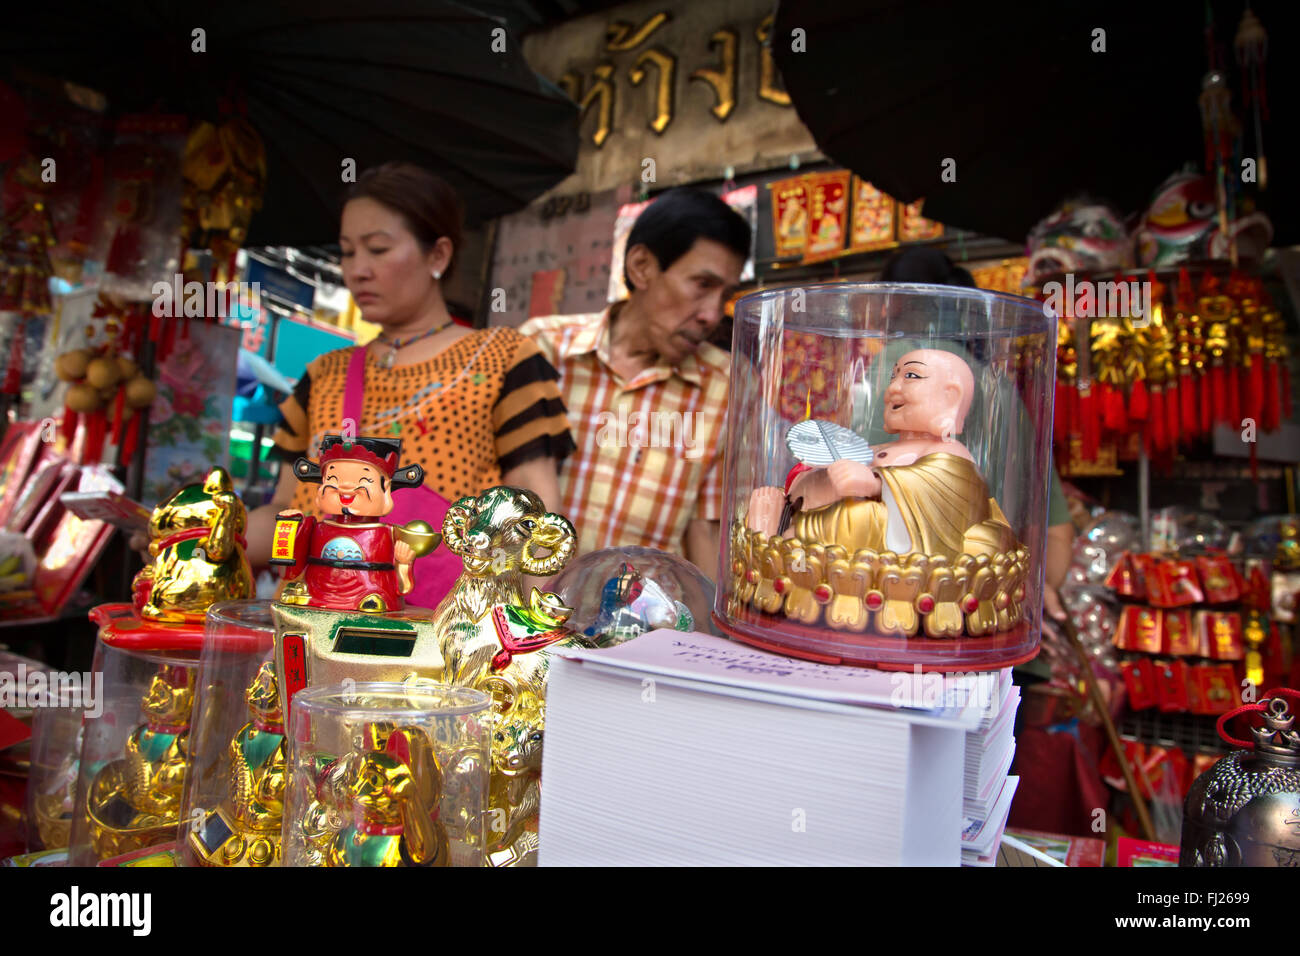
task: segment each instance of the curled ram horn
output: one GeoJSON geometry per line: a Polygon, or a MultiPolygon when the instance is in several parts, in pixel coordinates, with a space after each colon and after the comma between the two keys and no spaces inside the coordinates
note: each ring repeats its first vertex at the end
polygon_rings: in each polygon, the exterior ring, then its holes
{"type": "Polygon", "coordinates": [[[537,521],[537,525],[523,547],[522,560],[522,570],[527,574],[542,577],[548,577],[560,571],[576,550],[576,533],[571,523],[563,516],[553,513],[546,513],[537,521]],[[539,548],[546,548],[552,552],[547,556],[539,559],[534,552],[539,548]]]}
{"type": "Polygon", "coordinates": [[[464,557],[469,553],[466,532],[477,499],[471,495],[460,499],[446,511],[442,525],[443,541],[450,550],[458,556],[464,557]]]}

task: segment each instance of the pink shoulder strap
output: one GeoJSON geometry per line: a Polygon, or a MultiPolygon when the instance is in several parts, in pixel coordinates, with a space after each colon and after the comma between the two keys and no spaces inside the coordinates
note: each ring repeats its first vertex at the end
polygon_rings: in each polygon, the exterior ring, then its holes
{"type": "Polygon", "coordinates": [[[361,418],[364,393],[366,346],[358,346],[353,349],[349,362],[346,375],[343,403],[343,418],[352,420],[357,433],[361,433],[361,418]]]}

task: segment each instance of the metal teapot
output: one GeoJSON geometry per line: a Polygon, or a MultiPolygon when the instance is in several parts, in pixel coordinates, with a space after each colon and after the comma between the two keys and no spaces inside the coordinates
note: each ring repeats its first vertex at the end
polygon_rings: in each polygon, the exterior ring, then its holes
{"type": "Polygon", "coordinates": [[[1300,867],[1300,736],[1295,729],[1291,706],[1300,705],[1300,692],[1282,689],[1268,692],[1263,700],[1223,715],[1217,727],[1225,740],[1244,748],[1224,756],[1192,784],[1185,802],[1179,865],[1185,867],[1300,867]],[[1263,715],[1264,727],[1251,728],[1253,742],[1231,738],[1224,729],[1230,719],[1250,711],[1263,715]]]}

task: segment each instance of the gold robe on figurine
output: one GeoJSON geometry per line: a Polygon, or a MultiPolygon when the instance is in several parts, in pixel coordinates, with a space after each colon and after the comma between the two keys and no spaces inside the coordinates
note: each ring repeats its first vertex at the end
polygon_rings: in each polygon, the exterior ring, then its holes
{"type": "Polygon", "coordinates": [[[849,498],[823,508],[794,514],[791,525],[794,535],[806,544],[840,545],[851,555],[861,549],[942,556],[953,562],[959,555],[991,555],[1016,547],[1013,531],[972,461],[943,451],[923,456],[912,464],[878,468],[882,484],[881,499],[849,498]]]}

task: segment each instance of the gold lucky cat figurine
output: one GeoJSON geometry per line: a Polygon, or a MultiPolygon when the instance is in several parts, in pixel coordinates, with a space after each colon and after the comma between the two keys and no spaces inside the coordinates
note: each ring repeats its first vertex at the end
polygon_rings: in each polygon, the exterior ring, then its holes
{"type": "Polygon", "coordinates": [[[286,770],[286,750],[282,711],[273,659],[263,662],[244,694],[250,719],[235,735],[229,746],[228,798],[222,805],[207,814],[190,832],[188,839],[201,862],[208,865],[260,867],[279,864],[286,770]]]}
{"type": "Polygon", "coordinates": [[[167,841],[175,836],[184,784],[189,767],[189,727],[194,695],[195,670],[181,666],[163,666],[152,679],[141,705],[148,722],[136,728],[127,740],[124,756],[106,764],[95,774],[90,786],[87,808],[92,842],[100,860],[167,841]]]}
{"type": "Polygon", "coordinates": [[[447,830],[438,818],[442,791],[442,772],[429,739],[418,727],[396,728],[382,721],[365,727],[360,747],[326,768],[318,785],[318,800],[323,806],[338,809],[349,822],[324,841],[323,864],[332,867],[450,866],[450,850],[447,830]]]}
{"type": "Polygon", "coordinates": [[[202,484],[187,485],[154,509],[149,528],[151,561],[136,577],[133,588],[136,613],[145,620],[170,623],[203,621],[209,606],[215,601],[251,598],[255,592],[251,568],[245,555],[246,512],[225,469],[214,466],[202,484]]]}

